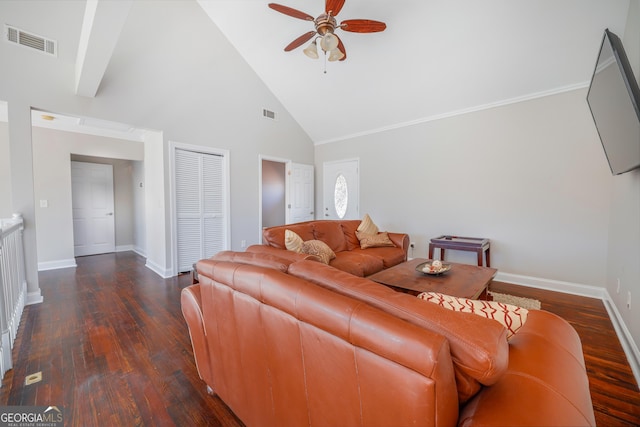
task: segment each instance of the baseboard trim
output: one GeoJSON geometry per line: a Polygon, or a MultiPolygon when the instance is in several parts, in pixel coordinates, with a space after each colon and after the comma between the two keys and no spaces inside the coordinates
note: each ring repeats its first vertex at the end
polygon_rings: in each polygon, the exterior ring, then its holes
{"type": "Polygon", "coordinates": [[[132,245],[120,245],[115,247],[115,252],[119,252],[132,251],[134,250],[134,246],[132,245]]]}
{"type": "Polygon", "coordinates": [[[608,312],[627,358],[639,388],[640,390],[640,351],[631,334],[622,316],[617,307],[614,303],[608,292],[606,292],[606,298],[603,299],[604,305],[608,312]]]}
{"type": "Polygon", "coordinates": [[[145,258],[146,258],[146,251],[142,248],[138,246],[134,246],[132,250],[139,255],[145,258]]]}
{"type": "Polygon", "coordinates": [[[495,280],[529,287],[600,299],[602,300],[624,351],[637,383],[640,388],[640,351],[629,330],[623,318],[606,289],[588,285],[546,279],[507,273],[497,272],[495,280]]]}
{"type": "Polygon", "coordinates": [[[145,266],[163,278],[168,278],[173,276],[172,271],[156,264],[151,261],[147,259],[145,266]]]}
{"type": "Polygon", "coordinates": [[[70,259],[58,260],[53,261],[39,262],[38,265],[38,271],[43,271],[56,269],[67,268],[78,267],[74,258],[70,259]]]}
{"type": "Polygon", "coordinates": [[[27,293],[27,296],[25,304],[26,305],[38,304],[43,302],[43,297],[39,288],[38,291],[30,292],[27,293]]]}
{"type": "Polygon", "coordinates": [[[548,279],[533,277],[508,273],[498,272],[494,279],[498,281],[521,285],[541,289],[560,292],[575,295],[601,299],[604,300],[606,293],[606,289],[594,286],[548,279]]]}

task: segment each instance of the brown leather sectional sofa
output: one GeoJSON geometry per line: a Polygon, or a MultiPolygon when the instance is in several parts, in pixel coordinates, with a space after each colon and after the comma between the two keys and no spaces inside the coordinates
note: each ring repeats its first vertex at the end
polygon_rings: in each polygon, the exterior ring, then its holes
{"type": "Polygon", "coordinates": [[[360,243],[356,235],[356,231],[361,222],[360,220],[317,220],[266,228],[263,231],[263,245],[251,245],[246,251],[266,253],[290,260],[297,260],[314,258],[314,255],[298,254],[287,250],[285,243],[285,230],[289,229],[299,235],[304,241],[313,240],[320,240],[326,243],[334,252],[336,256],[329,264],[338,269],[360,277],[368,276],[390,267],[406,261],[410,242],[408,234],[388,232],[389,239],[394,243],[395,247],[373,247],[361,249],[360,243]]]}
{"type": "Polygon", "coordinates": [[[200,283],[182,290],[182,310],[188,325],[199,375],[211,390],[217,394],[247,426],[417,426],[570,426],[595,425],[580,340],[574,329],[564,320],[546,311],[531,310],[525,325],[507,341],[505,328],[495,321],[471,314],[452,311],[315,261],[284,259],[271,254],[251,252],[224,252],[197,263],[200,283]]]}

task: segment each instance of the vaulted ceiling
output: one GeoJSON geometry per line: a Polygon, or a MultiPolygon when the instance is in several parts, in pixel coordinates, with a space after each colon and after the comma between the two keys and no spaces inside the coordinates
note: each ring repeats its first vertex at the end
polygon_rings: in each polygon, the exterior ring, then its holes
{"type": "MultiPolygon", "coordinates": [[[[284,52],[284,47],[299,36],[313,29],[313,23],[281,14],[269,8],[267,0],[195,0],[282,104],[316,144],[331,142],[475,110],[586,86],[591,76],[604,28],[623,37],[629,6],[629,0],[398,0],[346,0],[337,21],[361,18],[382,21],[388,25],[381,33],[361,34],[337,30],[346,48],[348,58],[341,62],[325,62],[323,56],[316,60],[309,59],[302,52],[306,44],[290,52],[284,52]]],[[[127,16],[127,0],[101,0],[88,3],[68,0],[53,2],[12,2],[11,10],[19,22],[4,22],[22,26],[38,34],[55,34],[64,48],[59,51],[59,59],[75,62],[77,91],[86,96],[97,89],[127,16]],[[86,4],[96,6],[91,24],[87,27],[86,4]],[[46,15],[30,12],[37,3],[47,8],[46,15]],[[63,32],[59,22],[65,22],[63,32]]],[[[277,0],[282,4],[316,17],[324,11],[324,0],[277,0]]],[[[156,2],[153,7],[162,7],[162,2],[156,2]]]]}
{"type": "MultiPolygon", "coordinates": [[[[297,37],[314,28],[312,23],[284,15],[267,7],[268,1],[198,0],[205,11],[308,134],[315,143],[329,142],[481,108],[557,92],[586,85],[591,77],[604,28],[623,36],[629,2],[614,0],[538,0],[524,1],[502,0],[346,0],[337,20],[362,18],[384,21],[388,26],[384,32],[369,34],[351,33],[337,30],[346,48],[348,57],[344,62],[329,62],[325,65],[322,55],[319,60],[308,59],[302,51],[307,44],[289,53],[282,49],[297,37]]],[[[279,4],[295,8],[315,17],[324,12],[324,0],[278,0],[279,4]]]]}

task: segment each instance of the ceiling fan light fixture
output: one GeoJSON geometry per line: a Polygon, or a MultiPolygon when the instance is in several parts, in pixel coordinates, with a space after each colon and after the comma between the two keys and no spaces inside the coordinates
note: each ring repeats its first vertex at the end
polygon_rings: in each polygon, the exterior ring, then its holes
{"type": "Polygon", "coordinates": [[[325,0],[324,12],[315,18],[306,13],[290,7],[274,3],[269,3],[268,7],[282,14],[298,19],[313,23],[316,31],[308,31],[292,41],[284,49],[285,53],[300,47],[310,40],[315,39],[312,43],[304,49],[305,55],[315,59],[319,58],[318,40],[325,57],[325,74],[327,61],[344,61],[348,57],[341,39],[333,33],[338,29],[348,32],[357,33],[374,33],[383,31],[387,28],[384,22],[367,19],[349,19],[339,22],[335,19],[344,6],[345,0],[325,0]]]}
{"type": "Polygon", "coordinates": [[[328,59],[331,62],[337,61],[341,60],[345,56],[343,52],[342,53],[339,49],[335,49],[331,51],[329,56],[328,59]]]}
{"type": "Polygon", "coordinates": [[[310,58],[314,59],[318,59],[319,57],[317,50],[317,45],[315,39],[311,44],[303,50],[304,54],[310,58]]]}
{"type": "Polygon", "coordinates": [[[338,47],[339,41],[337,37],[332,33],[328,31],[321,39],[321,47],[325,52],[329,52],[334,50],[338,47]]]}

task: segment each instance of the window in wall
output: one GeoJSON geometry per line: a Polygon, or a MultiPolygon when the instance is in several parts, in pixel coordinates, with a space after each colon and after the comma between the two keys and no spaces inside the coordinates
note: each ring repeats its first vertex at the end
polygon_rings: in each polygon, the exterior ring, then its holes
{"type": "Polygon", "coordinates": [[[340,219],[343,219],[346,213],[348,204],[348,191],[346,178],[340,173],[336,179],[334,190],[334,199],[335,209],[337,214],[340,219]]]}

